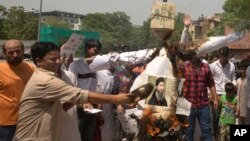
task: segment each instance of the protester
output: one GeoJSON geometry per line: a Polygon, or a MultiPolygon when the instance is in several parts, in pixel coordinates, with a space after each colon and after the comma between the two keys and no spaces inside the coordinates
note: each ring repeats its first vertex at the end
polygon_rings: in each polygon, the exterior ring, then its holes
{"type": "Polygon", "coordinates": [[[64,70],[68,70],[69,69],[69,65],[73,62],[73,55],[72,54],[68,57],[67,58],[65,54],[62,56],[61,57],[62,64],[61,69],[64,70]]]}
{"type": "MultiPolygon", "coordinates": [[[[213,62],[210,66],[211,72],[212,70],[213,77],[215,84],[216,88],[216,92],[218,96],[218,100],[220,100],[220,98],[224,93],[225,95],[225,91],[224,87],[226,83],[233,83],[236,87],[236,80],[235,65],[231,62],[229,60],[230,55],[230,51],[228,47],[224,47],[220,49],[219,50],[219,57],[220,57],[217,61],[213,62]]],[[[211,113],[215,114],[215,115],[211,117],[215,117],[215,119],[213,119],[214,123],[213,122],[213,127],[215,135],[216,135],[218,127],[220,113],[219,109],[218,109],[211,113]]]]}
{"type": "Polygon", "coordinates": [[[219,122],[219,130],[218,141],[230,141],[230,125],[235,125],[236,121],[236,114],[237,100],[237,96],[235,92],[235,88],[233,83],[227,83],[226,82],[225,87],[226,94],[222,95],[221,98],[220,103],[219,101],[219,106],[221,109],[220,117],[219,122]]]}
{"type": "MultiPolygon", "coordinates": [[[[112,104],[102,104],[101,107],[102,110],[101,115],[102,116],[104,120],[104,124],[101,127],[101,135],[102,141],[112,141],[112,132],[114,128],[114,106],[116,105],[112,104]]],[[[105,70],[97,71],[97,80],[96,91],[100,93],[106,94],[110,94],[112,92],[113,82],[114,81],[113,79],[115,71],[116,71],[114,67],[110,67],[112,68],[105,70]]]]}
{"type": "MultiPolygon", "coordinates": [[[[64,109],[62,112],[61,119],[63,123],[61,129],[61,137],[60,141],[71,141],[69,140],[76,141],[81,141],[80,133],[78,127],[78,123],[76,106],[77,105],[66,102],[61,102],[62,105],[64,109]]],[[[73,85],[71,86],[76,86],[77,82],[76,83],[76,78],[74,74],[72,72],[64,70],[59,70],[59,75],[62,80],[68,84],[73,85]]]]}
{"type": "MultiPolygon", "coordinates": [[[[77,79],[77,85],[78,87],[90,90],[95,91],[97,82],[96,77],[96,72],[102,70],[108,69],[111,67],[116,67],[119,65],[132,65],[141,63],[146,62],[154,58],[158,50],[154,49],[147,49],[136,51],[119,53],[115,52],[111,52],[103,55],[98,55],[102,46],[99,40],[93,39],[88,39],[85,45],[85,57],[72,62],[69,67],[69,71],[73,72],[76,75],[77,79]]],[[[83,110],[82,108],[78,108],[78,115],[80,122],[80,131],[83,136],[84,133],[85,137],[83,138],[89,138],[85,140],[92,140],[93,134],[93,127],[95,127],[95,123],[96,119],[95,120],[94,115],[86,114],[83,110]],[[81,118],[85,116],[89,116],[91,118],[81,118]],[[84,130],[88,130],[88,132],[86,131],[82,131],[84,130]]],[[[93,106],[89,104],[84,107],[87,108],[92,108],[93,106]]]]}
{"type": "Polygon", "coordinates": [[[0,62],[0,140],[3,141],[11,141],[14,135],[16,127],[16,125],[18,117],[18,108],[21,96],[25,86],[32,74],[35,67],[31,64],[24,62],[23,61],[24,50],[24,46],[22,42],[18,40],[12,39],[7,41],[6,41],[2,47],[4,58],[7,60],[5,61],[0,62]]]}
{"type": "Polygon", "coordinates": [[[56,141],[60,141],[61,132],[61,128],[60,128],[63,123],[61,121],[61,116],[64,109],[60,102],[68,102],[74,104],[80,105],[87,102],[94,103],[107,103],[124,104],[130,102],[132,102],[134,98],[132,94],[106,95],[105,96],[101,94],[78,88],[69,85],[59,78],[58,70],[59,70],[61,66],[60,55],[60,48],[56,45],[52,43],[48,42],[37,42],[31,46],[31,53],[33,61],[37,68],[30,79],[25,88],[22,96],[19,111],[19,117],[14,141],[15,140],[19,141],[26,140],[41,140],[56,141]]]}
{"type": "MultiPolygon", "coordinates": [[[[123,71],[120,71],[114,74],[114,82],[113,86],[112,91],[113,94],[124,93],[128,93],[133,83],[135,78],[137,77],[135,73],[133,73],[133,71],[134,65],[126,65],[123,71]]],[[[113,139],[116,141],[124,139],[126,139],[130,141],[133,139],[134,135],[133,133],[127,133],[123,130],[122,125],[119,118],[118,117],[119,114],[123,114],[127,108],[128,109],[135,108],[135,105],[125,105],[119,104],[117,105],[116,106],[116,111],[117,113],[115,121],[115,130],[113,135],[113,139]]]]}
{"type": "Polygon", "coordinates": [[[190,54],[190,61],[186,63],[184,70],[184,78],[185,78],[183,94],[186,99],[192,104],[191,107],[191,111],[189,117],[189,126],[186,132],[186,133],[185,137],[187,141],[193,141],[194,139],[194,134],[196,118],[198,120],[201,130],[203,139],[206,141],[212,141],[211,124],[209,102],[208,96],[208,92],[207,87],[209,88],[214,99],[214,108],[217,109],[218,105],[217,97],[212,73],[207,63],[203,63],[198,56],[194,53],[190,54]]]}
{"type": "Polygon", "coordinates": [[[151,97],[149,100],[148,104],[153,105],[163,106],[167,106],[167,102],[165,98],[165,83],[164,78],[160,77],[156,79],[156,88],[151,97]]]}
{"type": "MultiPolygon", "coordinates": [[[[249,95],[250,87],[250,67],[249,64],[245,72],[246,74],[245,78],[244,78],[240,84],[237,92],[238,96],[238,102],[237,109],[238,119],[239,125],[249,125],[250,123],[250,99],[249,95]]],[[[244,71],[243,72],[244,74],[244,71]]]]}
{"type": "MultiPolygon", "coordinates": [[[[92,61],[89,62],[84,59],[89,58],[91,58],[99,54],[100,50],[102,46],[99,40],[95,39],[88,39],[85,45],[85,58],[81,58],[77,60],[72,62],[69,67],[69,71],[73,72],[77,78],[77,87],[84,89],[86,89],[92,91],[96,91],[97,80],[96,77],[96,72],[92,70],[89,66],[90,62],[92,61]]],[[[95,114],[87,113],[89,112],[84,111],[83,107],[88,108],[97,108],[97,105],[93,105],[89,103],[88,104],[84,104],[84,106],[82,107],[78,107],[77,110],[79,126],[80,133],[81,135],[82,141],[94,141],[95,136],[96,137],[100,138],[101,134],[95,135],[95,134],[98,130],[99,126],[97,129],[96,127],[97,121],[99,117],[95,114]]]]}
{"type": "Polygon", "coordinates": [[[220,57],[217,61],[213,62],[210,66],[210,68],[213,74],[215,83],[216,85],[216,91],[218,96],[220,96],[225,93],[224,85],[227,83],[234,83],[232,84],[236,85],[235,68],[235,65],[229,61],[230,52],[228,47],[224,47],[219,50],[219,53],[220,57]]]}
{"type": "MultiPolygon", "coordinates": [[[[250,125],[250,99],[249,94],[248,92],[247,105],[247,114],[245,118],[246,125],[250,125]]],[[[249,93],[250,89],[250,66],[249,65],[246,72],[247,84],[246,86],[248,87],[246,88],[249,93]]]]}

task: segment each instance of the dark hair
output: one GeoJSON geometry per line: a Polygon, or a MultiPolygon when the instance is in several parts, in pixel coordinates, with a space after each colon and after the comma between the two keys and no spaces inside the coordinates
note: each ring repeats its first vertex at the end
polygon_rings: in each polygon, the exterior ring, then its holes
{"type": "Polygon", "coordinates": [[[55,44],[51,42],[38,42],[34,43],[31,47],[31,56],[33,61],[35,65],[37,65],[36,58],[44,59],[42,58],[48,54],[48,52],[56,50],[60,52],[60,47],[55,44]]]}
{"type": "Polygon", "coordinates": [[[102,45],[98,39],[93,39],[95,38],[87,40],[86,44],[85,45],[85,53],[87,53],[87,49],[91,48],[92,47],[96,47],[100,50],[102,47],[102,45]]]}
{"type": "Polygon", "coordinates": [[[194,51],[196,50],[186,50],[182,48],[177,48],[176,50],[176,54],[180,59],[184,61],[188,61],[189,59],[189,61],[193,58],[197,56],[196,52],[194,51]]]}
{"type": "Polygon", "coordinates": [[[160,82],[164,82],[164,78],[160,77],[156,79],[156,87],[160,82]]]}
{"type": "Polygon", "coordinates": [[[226,83],[225,86],[225,91],[234,91],[234,84],[232,83],[226,83]]]}
{"type": "MultiPolygon", "coordinates": [[[[6,54],[6,50],[5,47],[7,42],[11,40],[9,40],[5,42],[2,46],[3,55],[4,54],[6,54]]],[[[16,41],[19,41],[21,45],[21,48],[24,52],[24,45],[22,41],[18,40],[16,41]]]]}
{"type": "Polygon", "coordinates": [[[229,56],[230,55],[230,51],[228,47],[226,46],[220,49],[219,50],[219,55],[222,56],[229,56]]]}
{"type": "Polygon", "coordinates": [[[250,60],[245,59],[241,61],[238,66],[241,68],[247,68],[250,64],[250,60]]]}

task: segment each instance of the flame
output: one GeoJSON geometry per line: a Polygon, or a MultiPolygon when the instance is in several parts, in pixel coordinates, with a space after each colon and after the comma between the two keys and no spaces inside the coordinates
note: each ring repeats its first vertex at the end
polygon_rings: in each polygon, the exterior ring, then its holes
{"type": "MultiPolygon", "coordinates": [[[[144,133],[146,133],[151,136],[156,136],[161,132],[159,128],[155,126],[155,122],[159,119],[153,115],[152,110],[151,108],[145,108],[142,114],[141,123],[142,124],[141,129],[145,131],[144,133]]],[[[184,122],[182,123],[179,119],[176,114],[171,114],[167,119],[163,119],[167,122],[170,123],[171,126],[168,129],[169,132],[176,131],[180,130],[180,128],[187,128],[188,126],[188,122],[184,122]]]]}
{"type": "Polygon", "coordinates": [[[156,120],[156,118],[152,115],[152,111],[151,108],[147,108],[145,109],[144,110],[142,115],[142,119],[141,120],[144,125],[146,128],[147,134],[151,136],[156,136],[159,132],[160,134],[160,129],[155,127],[154,128],[154,123],[156,120]]]}
{"type": "Polygon", "coordinates": [[[169,128],[169,131],[173,131],[179,127],[177,126],[180,126],[186,128],[188,127],[188,123],[187,122],[181,123],[175,114],[174,114],[170,116],[168,120],[168,122],[170,122],[172,126],[169,128]]]}

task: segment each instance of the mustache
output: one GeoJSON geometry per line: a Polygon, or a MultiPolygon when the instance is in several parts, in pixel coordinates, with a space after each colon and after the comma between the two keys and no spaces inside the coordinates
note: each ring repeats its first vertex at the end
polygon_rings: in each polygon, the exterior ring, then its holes
{"type": "Polygon", "coordinates": [[[23,57],[16,57],[14,58],[10,59],[12,58],[7,58],[7,61],[11,64],[16,65],[21,63],[23,59],[23,57]]]}

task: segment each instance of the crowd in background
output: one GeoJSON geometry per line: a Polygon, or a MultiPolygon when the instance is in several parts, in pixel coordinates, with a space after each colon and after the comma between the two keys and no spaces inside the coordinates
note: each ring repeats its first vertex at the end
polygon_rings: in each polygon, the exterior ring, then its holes
{"type": "MultiPolygon", "coordinates": [[[[99,61],[96,66],[93,61],[100,52],[102,45],[99,40],[93,39],[86,40],[85,49],[85,56],[74,61],[73,55],[67,57],[64,55],[60,55],[60,47],[50,42],[38,42],[32,45],[31,49],[31,53],[33,64],[23,60],[24,51],[24,47],[21,41],[12,39],[7,41],[2,48],[5,61],[0,62],[0,141],[23,140],[39,140],[67,141],[71,140],[78,141],[116,141],[125,140],[133,141],[135,134],[127,133],[123,130],[117,114],[124,113],[126,109],[136,108],[136,103],[132,102],[136,98],[130,93],[130,89],[137,76],[146,69],[147,63],[151,61],[157,54],[153,54],[150,57],[136,63],[116,63],[110,62],[102,64],[99,61]],[[102,112],[93,114],[89,112],[89,109],[101,109],[102,112]]],[[[250,90],[249,86],[250,78],[250,61],[249,57],[238,62],[233,62],[233,56],[228,47],[222,47],[211,56],[199,56],[192,54],[187,60],[182,60],[182,64],[178,64],[182,76],[185,80],[182,95],[192,104],[189,118],[189,126],[185,134],[185,139],[188,141],[194,140],[196,119],[201,129],[201,139],[206,141],[217,140],[229,140],[229,125],[235,124],[242,125],[250,125],[250,90]]],[[[155,81],[156,89],[148,104],[164,106],[169,105],[162,95],[165,86],[164,79],[160,77],[155,81]]]]}

